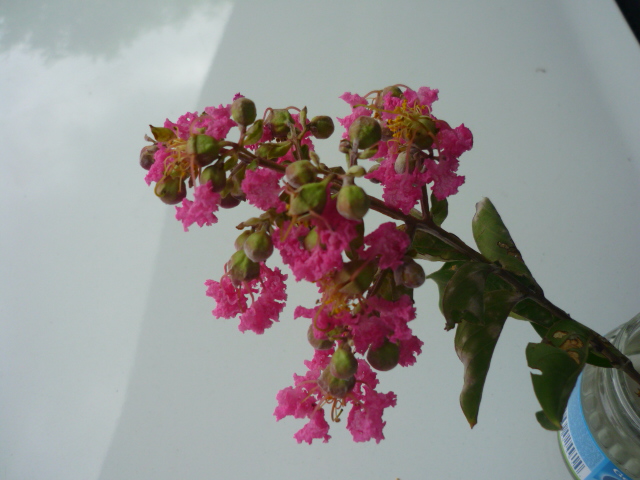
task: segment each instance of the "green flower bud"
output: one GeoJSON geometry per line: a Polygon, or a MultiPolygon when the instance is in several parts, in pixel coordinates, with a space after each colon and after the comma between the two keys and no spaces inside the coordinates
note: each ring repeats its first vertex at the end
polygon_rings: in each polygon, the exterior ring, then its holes
{"type": "Polygon", "coordinates": [[[236,285],[238,285],[244,281],[249,281],[259,277],[260,271],[260,265],[248,258],[243,250],[238,250],[232,255],[231,259],[227,262],[226,267],[227,274],[231,280],[236,285]]]}
{"type": "Polygon", "coordinates": [[[343,185],[338,194],[337,199],[337,211],[345,218],[356,221],[361,221],[368,211],[370,203],[369,198],[363,189],[355,184],[343,185]]]}
{"type": "Polygon", "coordinates": [[[317,338],[314,333],[314,329],[313,325],[310,325],[307,334],[307,338],[310,344],[314,349],[319,350],[327,350],[332,348],[334,343],[332,340],[327,339],[317,338]]]}
{"type": "Polygon", "coordinates": [[[358,295],[367,291],[375,275],[377,267],[371,263],[365,263],[361,260],[357,260],[346,263],[343,267],[343,269],[337,272],[334,280],[336,284],[341,285],[340,292],[350,295],[358,295]]]}
{"type": "Polygon", "coordinates": [[[238,97],[231,105],[231,115],[234,121],[239,124],[246,127],[254,122],[256,118],[256,107],[253,101],[245,97],[238,97]]]}
{"type": "Polygon", "coordinates": [[[350,176],[357,177],[361,177],[365,175],[367,173],[365,168],[360,165],[353,165],[347,170],[346,174],[350,176]]]}
{"type": "Polygon", "coordinates": [[[244,251],[249,259],[255,262],[263,262],[269,258],[273,252],[274,248],[271,237],[265,231],[257,231],[248,236],[243,246],[244,251]]]}
{"type": "Polygon", "coordinates": [[[405,258],[403,264],[394,270],[394,279],[396,284],[404,286],[412,289],[420,287],[424,283],[426,278],[425,273],[421,265],[420,265],[411,258],[405,258]]]}
{"type": "Polygon", "coordinates": [[[345,154],[349,154],[352,149],[352,147],[351,142],[347,139],[341,139],[341,140],[339,144],[339,150],[340,152],[345,154]]]}
{"type": "Polygon", "coordinates": [[[313,250],[317,245],[319,241],[319,238],[318,233],[316,228],[314,226],[305,237],[303,241],[305,249],[309,251],[313,250]]]}
{"type": "Polygon", "coordinates": [[[397,174],[409,173],[413,171],[416,165],[416,159],[414,155],[409,155],[409,167],[407,170],[407,153],[408,152],[404,151],[399,153],[395,161],[394,165],[394,169],[397,174]]]}
{"type": "Polygon", "coordinates": [[[387,338],[384,342],[378,349],[369,349],[367,356],[367,360],[371,367],[380,371],[387,371],[392,369],[399,363],[399,348],[398,344],[390,342],[387,338]]]}
{"type": "Polygon", "coordinates": [[[315,116],[311,121],[309,127],[311,132],[314,137],[320,139],[324,139],[328,138],[333,134],[334,130],[334,124],[332,118],[328,116],[315,116]]]}
{"type": "Polygon", "coordinates": [[[421,149],[426,149],[432,146],[437,130],[434,120],[426,116],[421,116],[417,121],[413,122],[413,145],[414,145],[421,149]]]}
{"type": "Polygon", "coordinates": [[[237,237],[234,243],[234,246],[236,250],[244,249],[243,248],[244,244],[246,240],[252,233],[250,230],[245,230],[237,237]]]}
{"type": "Polygon", "coordinates": [[[356,119],[351,125],[349,129],[349,137],[354,146],[357,142],[358,149],[366,149],[373,146],[380,141],[382,134],[382,130],[379,122],[374,117],[362,116],[356,119]]]}
{"type": "Polygon", "coordinates": [[[388,86],[383,89],[382,93],[382,97],[384,97],[390,92],[393,97],[400,98],[404,95],[401,89],[397,86],[388,86]]]}
{"type": "Polygon", "coordinates": [[[158,148],[156,144],[152,144],[144,147],[141,149],[139,162],[141,167],[146,170],[149,170],[154,163],[155,162],[154,155],[158,148]]]}
{"type": "Polygon", "coordinates": [[[269,126],[273,135],[277,138],[286,138],[290,130],[289,124],[294,124],[294,121],[288,110],[284,109],[274,109],[269,112],[265,121],[265,124],[269,126]]]}
{"type": "Polygon", "coordinates": [[[294,188],[298,188],[305,184],[311,183],[316,181],[317,173],[316,167],[308,160],[300,160],[287,165],[285,172],[285,180],[294,188]]]}
{"type": "Polygon", "coordinates": [[[201,172],[200,177],[200,183],[205,184],[210,181],[212,186],[212,192],[219,192],[223,190],[226,185],[226,175],[222,166],[213,165],[206,168],[201,172]]]}
{"type": "Polygon", "coordinates": [[[181,178],[165,177],[155,184],[154,193],[166,204],[173,205],[180,203],[185,198],[187,194],[185,182],[181,178]]]}
{"type": "Polygon", "coordinates": [[[336,349],[332,356],[329,367],[331,373],[335,378],[346,380],[354,376],[357,371],[358,363],[354,355],[349,347],[342,345],[336,349]]]}
{"type": "Polygon", "coordinates": [[[186,151],[189,155],[193,155],[197,164],[200,166],[205,166],[210,164],[218,157],[220,149],[220,145],[218,141],[212,137],[202,134],[191,135],[187,141],[186,151]]]}
{"type": "Polygon", "coordinates": [[[228,209],[233,208],[237,206],[241,203],[241,200],[237,198],[230,194],[227,195],[221,199],[220,203],[220,207],[223,208],[228,209]]]}
{"type": "Polygon", "coordinates": [[[345,398],[347,395],[355,386],[356,381],[354,376],[348,379],[341,379],[334,377],[331,373],[329,368],[326,368],[321,374],[317,382],[318,385],[324,393],[336,398],[345,398]]]}

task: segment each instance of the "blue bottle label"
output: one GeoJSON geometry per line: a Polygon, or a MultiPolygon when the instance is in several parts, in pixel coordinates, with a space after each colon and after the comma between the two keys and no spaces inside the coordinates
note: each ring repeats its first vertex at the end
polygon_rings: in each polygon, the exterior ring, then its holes
{"type": "Polygon", "coordinates": [[[586,422],[584,415],[580,398],[580,390],[582,379],[581,374],[570,397],[567,408],[563,416],[562,429],[559,434],[560,442],[565,460],[576,479],[583,480],[632,480],[615,465],[606,455],[596,442],[586,422]]]}

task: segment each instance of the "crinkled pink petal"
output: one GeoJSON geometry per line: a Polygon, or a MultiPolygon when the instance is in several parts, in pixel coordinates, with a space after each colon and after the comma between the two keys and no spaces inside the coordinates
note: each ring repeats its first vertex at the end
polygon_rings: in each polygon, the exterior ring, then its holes
{"type": "Polygon", "coordinates": [[[421,347],[425,344],[417,336],[413,336],[407,340],[399,341],[399,365],[404,367],[413,365],[416,361],[416,356],[422,353],[421,347]]]}
{"type": "Polygon", "coordinates": [[[367,174],[365,177],[369,179],[375,179],[381,182],[383,186],[383,198],[388,205],[401,211],[407,215],[422,196],[422,187],[427,183],[425,174],[420,174],[415,170],[409,173],[396,174],[394,164],[396,159],[388,157],[380,163],[380,167],[376,170],[367,174]]]}
{"type": "Polygon", "coordinates": [[[436,144],[439,150],[443,151],[449,156],[457,158],[463,153],[471,149],[473,145],[473,136],[470,130],[463,124],[462,124],[454,129],[450,128],[446,122],[438,122],[437,125],[439,129],[436,138],[436,144]]]}
{"type": "Polygon", "coordinates": [[[237,125],[236,122],[231,119],[231,112],[230,105],[220,105],[217,107],[206,107],[204,112],[208,115],[202,117],[202,127],[205,128],[205,133],[210,136],[216,139],[221,140],[225,138],[231,128],[237,125]]]}
{"type": "Polygon", "coordinates": [[[263,263],[260,266],[260,277],[250,282],[251,286],[255,288],[260,287],[260,291],[259,295],[245,312],[243,312],[240,318],[239,331],[244,332],[249,329],[257,334],[261,334],[275,322],[278,321],[280,314],[284,308],[287,297],[285,281],[287,277],[277,267],[272,270],[263,263]]]}
{"type": "Polygon", "coordinates": [[[145,182],[149,185],[153,182],[158,182],[163,178],[166,166],[171,163],[173,158],[171,155],[171,150],[166,148],[165,144],[161,143],[158,143],[158,150],[154,154],[154,162],[145,177],[145,182]]]}
{"type": "Polygon", "coordinates": [[[287,208],[286,203],[279,199],[282,188],[280,184],[280,179],[284,176],[276,171],[265,168],[259,168],[255,170],[247,170],[244,178],[241,184],[241,189],[246,195],[247,201],[251,204],[265,211],[274,208],[278,214],[284,212],[287,208]]]}
{"type": "Polygon", "coordinates": [[[392,222],[386,222],[364,238],[364,244],[370,246],[365,250],[363,246],[359,251],[361,258],[366,259],[378,258],[378,265],[380,269],[395,268],[402,264],[402,260],[411,241],[408,235],[404,232],[396,228],[396,224],[392,222]]]}
{"type": "Polygon", "coordinates": [[[378,443],[385,438],[383,434],[383,429],[386,424],[382,419],[385,408],[396,406],[396,395],[392,391],[385,394],[377,392],[371,388],[363,386],[364,394],[361,403],[353,405],[349,413],[347,421],[347,429],[351,432],[354,442],[365,442],[373,439],[378,443]]]}
{"type": "Polygon", "coordinates": [[[216,307],[211,313],[218,318],[232,318],[246,310],[247,306],[246,298],[238,291],[229,278],[225,274],[219,282],[208,280],[204,283],[207,287],[206,295],[212,298],[216,301],[216,307]]]}
{"type": "Polygon", "coordinates": [[[176,207],[176,219],[182,222],[185,233],[193,223],[197,223],[200,227],[217,223],[218,219],[214,214],[218,209],[221,198],[220,194],[212,191],[211,182],[207,182],[205,185],[200,185],[194,189],[194,202],[184,198],[181,205],[176,207]]]}
{"type": "Polygon", "coordinates": [[[308,423],[293,436],[299,443],[305,442],[311,444],[314,439],[323,439],[323,443],[326,443],[332,437],[328,434],[329,426],[324,417],[324,410],[321,409],[314,411],[310,418],[308,423]]]}

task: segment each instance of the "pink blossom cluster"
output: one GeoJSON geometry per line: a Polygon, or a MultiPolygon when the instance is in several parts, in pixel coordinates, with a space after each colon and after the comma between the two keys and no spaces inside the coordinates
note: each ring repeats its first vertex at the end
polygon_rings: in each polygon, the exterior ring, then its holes
{"type": "MultiPolygon", "coordinates": [[[[385,222],[367,234],[363,220],[344,214],[336,198],[337,180],[343,178],[344,184],[353,186],[355,178],[329,170],[317,161],[304,167],[324,175],[324,184],[320,178],[304,180],[321,192],[307,199],[303,190],[306,185],[298,186],[282,171],[291,164],[310,164],[315,155],[307,110],[294,113],[284,123],[290,130],[286,138],[273,132],[282,125],[269,124],[267,115],[248,126],[234,109],[239,93],[230,105],[205,108],[204,113],[185,113],[176,122],[166,121],[153,146],[153,160],[145,180],[157,186],[170,179],[173,183],[165,187],[176,201],[176,216],[186,232],[194,223],[201,227],[218,222],[219,208],[230,208],[245,200],[263,213],[239,225],[244,230],[236,242],[236,249],[219,281],[206,280],[206,294],[217,303],[212,312],[216,318],[239,318],[239,330],[261,334],[279,320],[287,299],[285,274],[265,263],[275,248],[297,281],[314,282],[321,296],[313,307],[297,306],[294,317],[309,319],[309,341],[314,348],[313,358],[305,362],[307,373],[294,376],[294,383],[277,394],[276,420],[291,416],[308,421],[293,437],[299,442],[330,439],[326,410],[336,422],[348,405],[347,427],[356,442],[383,440],[383,411],[396,404],[396,394],[377,392],[379,381],[371,366],[385,371],[368,357],[373,353],[392,358],[389,368],[414,364],[423,344],[412,332],[408,323],[417,317],[409,288],[396,283],[394,272],[406,265],[412,238],[393,222],[385,222]],[[210,136],[219,148],[212,166],[223,176],[221,184],[200,180],[206,167],[196,162],[186,145],[196,135],[210,136]],[[353,373],[342,377],[335,373],[338,349],[352,358],[353,373]],[[260,147],[290,149],[275,158],[259,157],[260,147]],[[234,127],[238,127],[241,136],[237,144],[227,138],[234,127]],[[292,214],[292,204],[301,198],[309,204],[306,211],[301,206],[292,214]],[[259,134],[245,143],[245,134],[254,127],[259,134]],[[327,386],[328,379],[337,382],[343,390],[327,386]],[[194,190],[190,200],[182,188],[194,190]],[[390,347],[391,354],[379,353],[390,347]]],[[[472,146],[472,134],[463,124],[454,129],[430,113],[439,92],[425,87],[415,91],[410,89],[379,91],[374,99],[346,93],[341,97],[353,108],[350,115],[338,120],[347,129],[361,116],[373,116],[383,125],[383,135],[373,159],[380,165],[365,176],[384,185],[384,203],[407,214],[423,197],[423,189],[428,183],[438,200],[455,193],[465,178],[457,175],[458,157],[472,146]],[[414,151],[415,130],[429,127],[433,137],[426,148],[414,151]],[[398,170],[398,158],[403,154],[416,156],[415,165],[398,170]]]]}
{"type": "Polygon", "coordinates": [[[347,131],[353,122],[360,116],[373,116],[380,119],[388,128],[383,131],[383,137],[377,147],[377,152],[371,159],[379,162],[379,168],[369,173],[366,178],[379,181],[383,186],[383,199],[391,206],[400,210],[406,214],[417,204],[422,195],[422,188],[429,183],[433,193],[437,199],[442,200],[455,193],[464,182],[464,177],[457,174],[460,155],[473,147],[473,137],[470,130],[464,124],[452,129],[447,122],[437,119],[432,113],[432,105],[438,98],[438,90],[422,87],[417,92],[407,87],[400,96],[392,89],[373,100],[347,92],[340,97],[352,107],[352,114],[338,119],[347,131]],[[419,121],[421,117],[430,119],[434,126],[433,141],[426,152],[412,149],[412,137],[403,134],[419,121]],[[417,167],[409,166],[398,171],[398,156],[403,153],[416,159],[417,167]]]}

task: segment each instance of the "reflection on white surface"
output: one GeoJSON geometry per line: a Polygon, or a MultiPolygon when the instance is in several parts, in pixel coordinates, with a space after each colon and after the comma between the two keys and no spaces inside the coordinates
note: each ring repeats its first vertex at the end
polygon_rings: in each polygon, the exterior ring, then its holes
{"type": "MultiPolygon", "coordinates": [[[[359,479],[491,478],[568,479],[553,435],[540,430],[533,415],[537,407],[524,358],[525,343],[537,338],[523,322],[507,324],[488,378],[478,425],[470,432],[457,403],[462,371],[436,305],[434,285],[425,285],[417,297],[419,316],[414,327],[427,344],[416,366],[382,375],[381,390],[398,392],[398,406],[385,415],[387,440],[379,444],[354,444],[342,425],[332,425],[330,444],[296,445],[291,435],[303,425],[292,418],[274,423],[275,391],[288,385],[310,352],[304,340],[307,325],[290,319],[295,305],[313,306],[315,288],[294,284],[281,322],[263,336],[237,333],[236,322],[211,318],[212,301],[204,295],[203,280],[220,277],[235,235],[232,227],[256,211],[220,212],[220,225],[187,233],[145,185],[136,159],[148,124],[228,101],[239,91],[255,100],[260,108],[308,104],[310,114],[344,115],[348,108],[336,97],[346,90],[362,92],[396,82],[441,88],[436,113],[454,124],[464,122],[473,130],[477,142],[460,167],[468,182],[454,199],[446,226],[468,242],[474,203],[483,195],[491,196],[533,271],[551,299],[604,332],[638,312],[637,287],[640,192],[637,166],[640,143],[635,79],[640,78],[640,60],[635,42],[612,2],[491,2],[406,0],[374,5],[367,1],[243,1],[207,10],[203,1],[158,3],[148,18],[140,18],[151,6],[146,2],[31,1],[2,5],[11,33],[0,47],[0,129],[3,141],[0,181],[0,479],[120,479],[237,478],[310,479],[332,477],[359,479]],[[211,61],[227,21],[221,48],[211,61]]],[[[338,159],[331,139],[321,152],[330,164],[338,159]]]]}
{"type": "MultiPolygon", "coordinates": [[[[122,406],[158,246],[164,212],[147,190],[136,158],[149,122],[161,124],[165,117],[193,108],[232,7],[227,3],[200,8],[154,28],[135,30],[135,21],[143,22],[137,12],[128,10],[127,21],[107,26],[115,45],[98,44],[92,51],[93,31],[105,28],[109,15],[103,15],[102,6],[83,2],[84,16],[71,15],[66,20],[90,26],[65,50],[46,51],[47,44],[18,43],[6,49],[9,39],[5,34],[0,52],[0,90],[3,96],[0,123],[3,141],[0,182],[0,249],[2,285],[0,296],[0,378],[0,478],[44,478],[89,479],[97,476],[122,406]],[[119,43],[118,28],[127,42],[119,43]]],[[[4,29],[20,31],[19,21],[34,20],[27,2],[11,2],[11,8],[2,10],[4,29]]],[[[36,11],[47,17],[44,6],[36,11]]],[[[186,11],[183,1],[174,4],[186,11]]]]}

